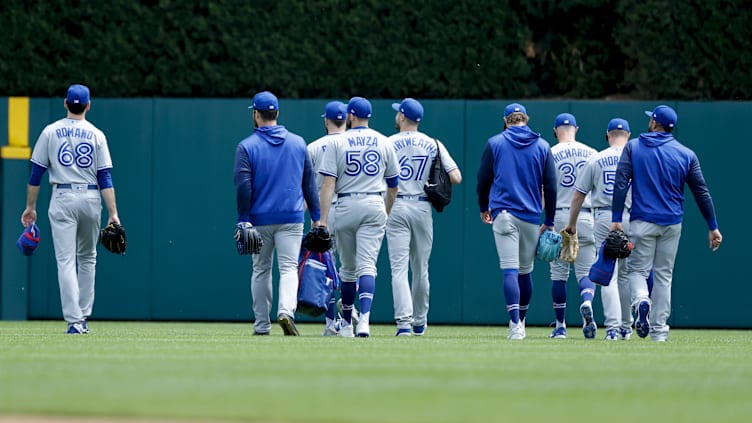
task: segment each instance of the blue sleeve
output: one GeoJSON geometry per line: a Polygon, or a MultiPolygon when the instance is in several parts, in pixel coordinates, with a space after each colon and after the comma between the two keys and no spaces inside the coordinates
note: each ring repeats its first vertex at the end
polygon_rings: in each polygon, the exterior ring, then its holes
{"type": "Polygon", "coordinates": [[[389,178],[386,178],[386,182],[388,187],[391,188],[395,188],[397,187],[399,182],[398,178],[398,174],[394,176],[389,178]]]}
{"type": "Polygon", "coordinates": [[[305,200],[308,206],[310,215],[312,220],[316,221],[320,220],[320,210],[319,193],[316,184],[312,163],[308,154],[306,152],[305,157],[305,162],[303,174],[302,187],[305,200]]]}
{"type": "Polygon", "coordinates": [[[621,223],[626,198],[633,175],[631,159],[632,142],[628,142],[624,148],[617,167],[615,178],[612,207],[612,222],[616,222],[621,223]]]}
{"type": "Polygon", "coordinates": [[[113,188],[111,173],[111,168],[103,169],[97,171],[97,177],[99,189],[113,188]]]}
{"type": "Polygon", "coordinates": [[[234,166],[234,181],[236,189],[236,198],[238,218],[238,222],[250,222],[250,215],[252,188],[252,171],[248,154],[244,148],[239,144],[236,150],[234,166]]]}
{"type": "Polygon", "coordinates": [[[689,187],[692,192],[701,212],[707,223],[709,230],[714,230],[718,228],[713,201],[701,170],[699,162],[696,156],[693,156],[689,172],[686,181],[689,187]]]}
{"type": "Polygon", "coordinates": [[[544,165],[543,181],[543,192],[545,212],[544,223],[547,226],[554,226],[554,220],[557,198],[557,177],[553,156],[549,147],[547,154],[546,161],[544,165]]]}
{"type": "Polygon", "coordinates": [[[37,164],[32,162],[31,165],[31,171],[28,184],[32,186],[40,186],[41,182],[41,178],[46,170],[46,168],[37,164]]]}
{"type": "Polygon", "coordinates": [[[477,175],[477,185],[476,189],[478,197],[478,202],[481,213],[489,210],[489,200],[490,192],[494,177],[494,159],[492,150],[490,144],[487,143],[481,158],[480,166],[477,175]]]}

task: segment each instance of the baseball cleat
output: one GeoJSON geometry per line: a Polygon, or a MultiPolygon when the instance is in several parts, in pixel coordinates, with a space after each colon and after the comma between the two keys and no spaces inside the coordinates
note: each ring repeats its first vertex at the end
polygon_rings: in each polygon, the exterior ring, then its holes
{"type": "Polygon", "coordinates": [[[254,331],[253,335],[256,336],[268,336],[271,334],[268,332],[262,332],[254,331]]]}
{"type": "Polygon", "coordinates": [[[354,338],[353,327],[351,324],[343,323],[343,324],[338,333],[338,336],[343,337],[354,338]]]}
{"type": "Polygon", "coordinates": [[[278,321],[283,330],[285,336],[300,336],[295,324],[293,318],[285,314],[279,314],[278,321]]]}
{"type": "Polygon", "coordinates": [[[509,323],[509,331],[508,340],[523,340],[525,337],[525,330],[524,326],[521,322],[516,324],[511,321],[509,323]]]}
{"type": "Polygon", "coordinates": [[[78,334],[83,334],[85,333],[83,327],[79,322],[75,323],[68,324],[68,328],[66,332],[64,333],[73,335],[78,334]]]}
{"type": "Polygon", "coordinates": [[[411,336],[411,330],[408,328],[398,328],[397,332],[396,332],[395,336],[411,336]]]}
{"type": "Polygon", "coordinates": [[[641,301],[637,308],[637,318],[635,322],[635,330],[640,338],[645,338],[649,333],[649,320],[648,318],[650,310],[650,303],[647,301],[641,301]]]}
{"type": "Polygon", "coordinates": [[[416,325],[418,326],[413,326],[413,334],[416,336],[421,336],[425,334],[426,326],[427,325],[416,325]]]}
{"type": "Polygon", "coordinates": [[[567,336],[567,332],[566,327],[562,326],[560,327],[556,327],[552,332],[550,336],[550,338],[557,339],[565,339],[567,336]]]}
{"type": "Polygon", "coordinates": [[[619,339],[619,333],[617,329],[608,329],[606,332],[605,340],[610,341],[614,341],[619,339]]]}
{"type": "Polygon", "coordinates": [[[356,327],[356,336],[359,337],[369,337],[370,335],[370,330],[369,319],[366,317],[362,318],[362,320],[361,318],[356,327]]]}
{"type": "MultiPolygon", "coordinates": [[[[351,321],[352,325],[357,326],[359,319],[360,316],[358,310],[353,306],[352,314],[351,317],[351,321]]],[[[343,310],[342,299],[341,298],[336,302],[336,306],[339,313],[342,314],[343,310]]]]}
{"type": "Polygon", "coordinates": [[[632,329],[630,328],[620,328],[619,333],[621,341],[622,340],[629,340],[631,337],[632,333],[632,329]]]}
{"type": "Polygon", "coordinates": [[[337,320],[332,321],[332,323],[328,325],[327,324],[324,331],[321,336],[336,336],[338,333],[342,325],[342,321],[339,319],[335,319],[337,320]]]}
{"type": "Polygon", "coordinates": [[[583,333],[586,339],[591,339],[595,338],[596,334],[597,326],[593,318],[593,311],[592,306],[590,302],[584,302],[580,307],[580,313],[583,319],[583,333]]]}
{"type": "Polygon", "coordinates": [[[88,324],[86,319],[84,319],[81,323],[81,324],[83,331],[82,333],[86,334],[90,333],[89,332],[88,324]]]}

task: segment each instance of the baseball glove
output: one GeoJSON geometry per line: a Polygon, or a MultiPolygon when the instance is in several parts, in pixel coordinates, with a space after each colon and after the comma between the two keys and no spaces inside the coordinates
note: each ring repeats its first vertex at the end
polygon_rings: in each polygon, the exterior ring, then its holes
{"type": "Polygon", "coordinates": [[[634,246],[633,245],[626,233],[620,230],[618,230],[609,232],[604,242],[603,250],[603,254],[611,258],[619,259],[628,257],[631,253],[634,246]]]}
{"type": "Polygon", "coordinates": [[[260,253],[263,243],[261,236],[250,222],[241,222],[237,223],[234,237],[236,241],[238,254],[243,255],[251,255],[260,253]]]}
{"type": "Polygon", "coordinates": [[[579,242],[577,236],[571,234],[565,230],[561,230],[560,233],[562,237],[562,247],[559,259],[572,263],[575,262],[577,258],[579,250],[579,242]]]}
{"type": "Polygon", "coordinates": [[[319,226],[311,229],[304,237],[302,243],[302,247],[309,251],[322,253],[331,249],[333,240],[326,226],[319,226]]]}
{"type": "Polygon", "coordinates": [[[100,231],[100,243],[109,251],[115,254],[125,254],[127,245],[125,228],[116,223],[112,222],[100,231]]]}
{"type": "Polygon", "coordinates": [[[562,246],[562,236],[557,232],[550,230],[546,230],[540,235],[537,246],[536,255],[537,258],[545,262],[550,262],[559,258],[562,246]]]}

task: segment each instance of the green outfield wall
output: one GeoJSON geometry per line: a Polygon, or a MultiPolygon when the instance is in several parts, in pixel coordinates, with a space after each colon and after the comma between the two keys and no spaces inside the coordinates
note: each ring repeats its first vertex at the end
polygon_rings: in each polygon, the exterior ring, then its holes
{"type": "MultiPolygon", "coordinates": [[[[236,216],[232,168],[236,144],[252,132],[249,99],[190,99],[144,98],[136,99],[94,99],[88,119],[106,133],[114,162],[113,177],[122,222],[128,231],[128,254],[119,257],[99,249],[94,319],[135,320],[252,321],[250,286],[251,259],[236,254],[232,234],[236,216]]],[[[697,152],[714,199],[725,243],[715,254],[707,248],[707,228],[688,189],[682,238],[674,278],[671,325],[677,327],[752,327],[752,316],[747,311],[752,302],[752,290],[738,260],[742,250],[735,229],[748,202],[743,174],[751,169],[745,150],[750,139],[737,131],[752,120],[752,102],[667,102],[678,110],[677,138],[697,152]]],[[[507,100],[480,101],[434,100],[424,102],[426,114],[421,129],[443,141],[461,168],[465,180],[456,189],[453,203],[442,213],[434,213],[435,238],[431,267],[431,306],[429,320],[435,324],[503,324],[507,322],[500,272],[491,227],[480,222],[475,190],[477,168],[486,139],[502,130],[502,112],[507,100]]],[[[19,233],[29,167],[27,159],[5,158],[0,162],[2,213],[0,217],[0,319],[62,319],[56,269],[46,210],[50,193],[45,175],[38,208],[42,243],[32,258],[23,257],[14,245],[19,233]]],[[[619,116],[628,119],[635,135],[647,128],[648,118],[642,113],[658,103],[598,101],[526,101],[531,127],[553,143],[552,124],[557,113],[572,112],[580,124],[579,140],[597,149],[605,148],[605,127],[610,118],[619,116]]],[[[321,113],[327,100],[282,100],[280,122],[310,142],[324,134],[321,113]]],[[[533,299],[527,319],[531,325],[546,325],[553,321],[548,265],[536,261],[533,299]]],[[[65,115],[61,99],[31,98],[28,108],[28,135],[31,148],[45,125],[65,115]]],[[[381,251],[372,321],[392,322],[392,299],[386,241],[381,251]]],[[[372,127],[388,135],[395,133],[392,100],[375,100],[372,127]]],[[[568,320],[571,326],[579,325],[577,284],[570,276],[568,320]]],[[[0,134],[8,133],[8,100],[0,97],[0,134]]],[[[599,323],[602,319],[599,293],[595,304],[599,323]]]]}

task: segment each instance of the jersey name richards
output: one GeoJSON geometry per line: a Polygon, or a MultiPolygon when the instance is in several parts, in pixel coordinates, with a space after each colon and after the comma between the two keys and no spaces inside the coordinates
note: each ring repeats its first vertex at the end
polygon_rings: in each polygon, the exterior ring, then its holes
{"type": "MultiPolygon", "coordinates": [[[[572,199],[574,186],[579,175],[590,157],[597,152],[596,150],[584,144],[577,141],[572,142],[558,143],[551,148],[557,175],[557,197],[556,208],[570,208],[572,199]]],[[[589,201],[586,199],[584,207],[589,208],[589,201]]]]}

